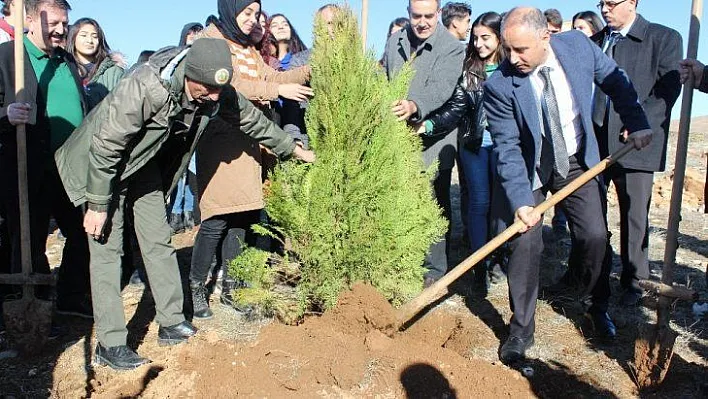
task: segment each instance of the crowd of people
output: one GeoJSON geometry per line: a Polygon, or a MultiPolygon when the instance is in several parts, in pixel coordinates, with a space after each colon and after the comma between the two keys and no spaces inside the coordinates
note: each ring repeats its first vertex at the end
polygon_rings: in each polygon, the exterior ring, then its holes
{"type": "MultiPolygon", "coordinates": [[[[15,101],[12,17],[19,12],[12,0],[6,0],[0,24],[0,54],[0,187],[0,274],[21,271],[16,125],[27,124],[28,179],[33,271],[51,273],[45,252],[50,218],[66,238],[55,291],[39,285],[36,297],[56,300],[56,313],[94,319],[97,341],[95,362],[122,371],[149,362],[128,346],[121,291],[136,267],[132,254],[139,251],[143,262],[135,276],[149,284],[155,302],[159,344],[172,345],[186,341],[198,331],[190,321],[211,318],[208,283],[247,245],[264,245],[251,226],[265,219],[263,185],[269,169],[281,159],[291,157],[313,163],[304,117],[308,99],[317,95],[310,87],[310,52],[285,14],[266,14],[260,0],[217,0],[217,15],[185,25],[175,46],[145,51],[130,69],[119,53],[112,51],[98,21],[84,17],[69,24],[67,0],[25,0],[26,99],[15,101]],[[187,283],[182,281],[170,235],[198,226],[187,283]]],[[[408,95],[392,104],[391,112],[422,138],[424,166],[439,165],[431,187],[447,221],[452,219],[450,192],[453,167],[459,169],[465,244],[474,252],[512,222],[522,220],[527,228],[510,242],[506,251],[490,257],[475,271],[475,285],[508,282],[512,315],[509,337],[500,349],[500,359],[509,364],[521,358],[534,341],[535,313],[543,241],[540,216],[533,207],[628,142],[638,149],[560,203],[552,223],[557,234],[569,234],[571,245],[567,273],[542,296],[571,292],[582,298],[599,337],[613,339],[617,330],[608,312],[612,251],[607,223],[607,189],[612,182],[619,199],[622,305],[637,306],[643,294],[639,281],[649,278],[648,217],[654,173],[665,169],[669,121],[683,81],[693,79],[698,89],[708,92],[708,69],[696,60],[682,60],[682,38],[676,30],[645,20],[638,12],[638,0],[600,1],[595,11],[575,13],[566,33],[560,11],[520,7],[501,13],[490,11],[474,13],[468,3],[409,0],[408,16],[392,20],[380,66],[390,79],[407,63],[415,70],[408,95]]],[[[430,286],[449,270],[450,231],[427,252],[424,286],[430,286]]],[[[221,302],[240,311],[230,293],[242,283],[223,273],[221,302]]],[[[332,27],[342,6],[326,3],[314,16],[332,27]]],[[[18,286],[0,286],[0,303],[22,295],[18,286]]]]}

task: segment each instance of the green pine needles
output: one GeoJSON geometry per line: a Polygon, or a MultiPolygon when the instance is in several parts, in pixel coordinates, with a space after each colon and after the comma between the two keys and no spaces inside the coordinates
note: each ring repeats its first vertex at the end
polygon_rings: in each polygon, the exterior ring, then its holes
{"type": "Polygon", "coordinates": [[[290,162],[281,164],[273,174],[266,198],[268,214],[288,243],[288,264],[296,259],[300,269],[297,291],[301,315],[310,310],[324,310],[334,305],[341,291],[358,281],[368,282],[377,288],[396,306],[420,293],[425,270],[422,265],[429,247],[445,233],[446,224],[434,199],[430,181],[434,170],[424,171],[419,140],[404,123],[397,121],[391,110],[391,103],[406,96],[412,71],[409,67],[390,83],[371,52],[364,54],[356,20],[350,10],[343,10],[334,20],[332,37],[321,20],[316,23],[314,50],[311,61],[313,88],[316,94],[307,111],[307,125],[311,144],[317,155],[316,163],[307,165],[290,162]]]}

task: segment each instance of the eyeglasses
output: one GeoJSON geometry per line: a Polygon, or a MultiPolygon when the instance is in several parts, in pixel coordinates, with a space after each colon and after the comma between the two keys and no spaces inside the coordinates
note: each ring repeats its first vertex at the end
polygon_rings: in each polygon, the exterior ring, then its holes
{"type": "Polygon", "coordinates": [[[599,10],[602,10],[605,5],[609,9],[607,10],[612,10],[617,6],[627,1],[628,0],[624,0],[620,1],[614,2],[601,1],[596,5],[599,10]]]}

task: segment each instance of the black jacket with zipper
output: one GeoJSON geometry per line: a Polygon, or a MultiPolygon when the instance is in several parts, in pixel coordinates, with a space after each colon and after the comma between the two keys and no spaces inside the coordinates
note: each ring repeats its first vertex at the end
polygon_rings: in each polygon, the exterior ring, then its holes
{"type": "Polygon", "coordinates": [[[439,108],[429,115],[428,119],[433,125],[433,130],[425,136],[430,137],[444,136],[458,127],[458,141],[460,145],[473,152],[478,153],[482,143],[483,135],[486,125],[486,116],[482,102],[482,94],[481,83],[475,88],[469,88],[463,75],[459,81],[450,99],[439,108]]]}

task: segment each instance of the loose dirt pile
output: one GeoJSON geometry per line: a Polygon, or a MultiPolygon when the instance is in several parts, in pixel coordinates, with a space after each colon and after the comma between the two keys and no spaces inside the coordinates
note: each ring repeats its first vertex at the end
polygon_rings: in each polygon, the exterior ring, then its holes
{"type": "Polygon", "coordinates": [[[215,332],[203,332],[188,344],[172,348],[157,348],[154,343],[155,325],[150,330],[138,352],[153,359],[153,363],[131,372],[115,373],[106,368],[96,368],[94,373],[85,371],[83,357],[73,353],[88,348],[80,342],[67,350],[58,361],[54,377],[54,395],[61,397],[79,397],[91,393],[93,397],[184,397],[232,397],[238,395],[266,397],[358,397],[365,396],[404,397],[529,397],[533,395],[530,385],[518,372],[482,361],[466,359],[461,354],[468,350],[472,337],[465,333],[463,323],[454,316],[441,311],[435,311],[417,322],[409,331],[388,336],[380,330],[390,327],[379,323],[389,320],[391,326],[396,317],[392,308],[376,290],[368,286],[358,285],[343,295],[337,308],[321,317],[312,317],[296,327],[273,323],[264,328],[253,342],[241,343],[225,341],[215,332]]]}

